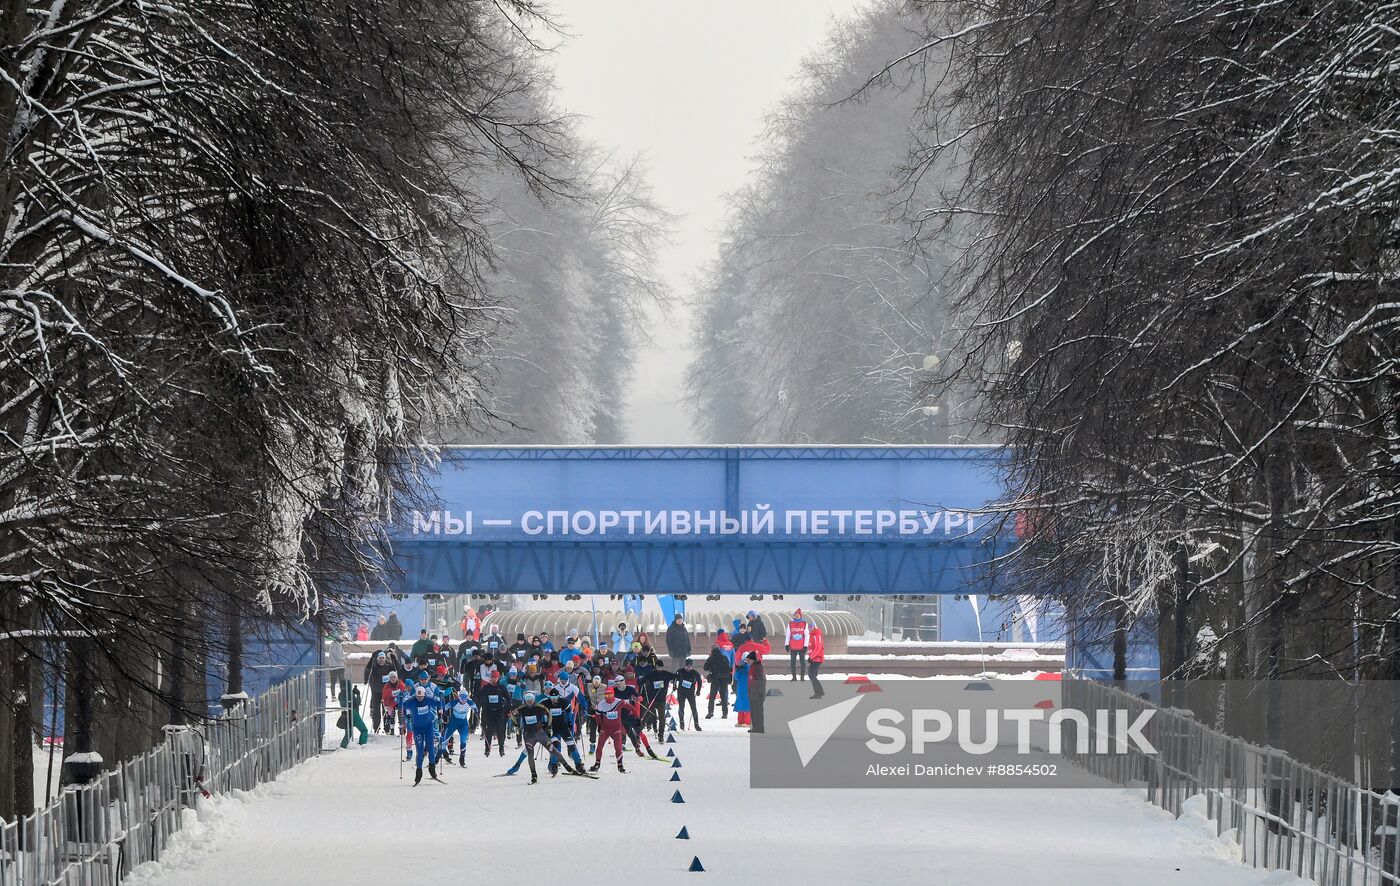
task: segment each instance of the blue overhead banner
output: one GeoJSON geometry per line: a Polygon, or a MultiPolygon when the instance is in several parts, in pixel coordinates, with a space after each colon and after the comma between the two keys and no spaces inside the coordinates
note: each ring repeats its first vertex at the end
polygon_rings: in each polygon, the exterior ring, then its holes
{"type": "Polygon", "coordinates": [[[633,448],[458,447],[445,449],[442,468],[428,496],[437,506],[408,512],[396,529],[395,553],[405,576],[401,590],[411,593],[611,593],[623,594],[826,593],[960,593],[1006,541],[988,506],[1004,498],[997,476],[998,447],[727,447],[633,448]]]}

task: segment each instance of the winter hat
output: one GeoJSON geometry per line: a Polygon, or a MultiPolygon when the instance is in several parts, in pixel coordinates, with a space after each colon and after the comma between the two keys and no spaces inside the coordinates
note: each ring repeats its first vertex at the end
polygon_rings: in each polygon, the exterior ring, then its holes
{"type": "Polygon", "coordinates": [[[425,697],[426,693],[426,687],[422,684],[418,684],[415,689],[415,694],[417,698],[421,699],[425,697]]]}
{"type": "Polygon", "coordinates": [[[693,659],[688,657],[685,659],[685,663],[688,667],[689,666],[693,664],[693,659]]]}
{"type": "Polygon", "coordinates": [[[381,651],[376,654],[376,660],[381,663],[387,660],[386,652],[381,651]]]}
{"type": "Polygon", "coordinates": [[[592,679],[592,685],[597,686],[602,684],[602,680],[601,676],[594,676],[592,679]]]}
{"type": "Polygon", "coordinates": [[[755,610],[749,610],[747,613],[747,617],[752,618],[756,618],[758,614],[755,610]]]}
{"type": "Polygon", "coordinates": [[[529,704],[533,703],[536,699],[536,694],[532,691],[528,691],[524,693],[523,698],[526,703],[529,704]]]}
{"type": "Polygon", "coordinates": [[[755,651],[750,651],[743,657],[747,661],[757,662],[757,657],[755,651]]]}
{"type": "Polygon", "coordinates": [[[616,691],[614,687],[609,686],[604,689],[604,697],[610,700],[616,697],[616,691]]]}
{"type": "Polygon", "coordinates": [[[387,676],[389,682],[397,682],[398,678],[397,672],[391,671],[387,676]]]}
{"type": "Polygon", "coordinates": [[[716,631],[716,636],[728,636],[728,632],[722,628],[721,628],[716,631]]]}
{"type": "Polygon", "coordinates": [[[794,617],[799,620],[803,618],[802,610],[799,608],[794,611],[794,617]]]}

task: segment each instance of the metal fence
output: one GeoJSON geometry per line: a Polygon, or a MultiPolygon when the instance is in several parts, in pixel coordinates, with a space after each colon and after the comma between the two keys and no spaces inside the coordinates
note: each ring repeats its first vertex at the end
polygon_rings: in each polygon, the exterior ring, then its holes
{"type": "Polygon", "coordinates": [[[221,718],[196,727],[168,727],[164,743],[106,773],[91,784],[65,789],[51,805],[0,829],[0,886],[117,884],[139,864],[158,860],[172,836],[190,821],[197,798],[236,789],[248,790],[321,752],[320,679],[317,673],[306,673],[280,684],[221,718]]]}
{"type": "Polygon", "coordinates": [[[1147,800],[1179,817],[1188,798],[1200,795],[1218,836],[1233,829],[1243,863],[1268,870],[1286,870],[1325,886],[1390,886],[1400,883],[1400,796],[1368,790],[1293,760],[1279,751],[1254,745],[1202,725],[1187,712],[1164,708],[1114,687],[1088,681],[1066,682],[1064,705],[1082,710],[1127,709],[1129,724],[1148,708],[1156,709],[1144,732],[1158,754],[1146,755],[1129,742],[1127,754],[1076,754],[1071,747],[1064,754],[1087,770],[1115,784],[1145,789],[1147,800]]]}

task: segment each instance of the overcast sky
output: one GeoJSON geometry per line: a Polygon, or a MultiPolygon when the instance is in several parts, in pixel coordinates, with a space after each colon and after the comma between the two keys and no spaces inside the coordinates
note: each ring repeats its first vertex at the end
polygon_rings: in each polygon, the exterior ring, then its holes
{"type": "MultiPolygon", "coordinates": [[[[845,16],[863,0],[708,0],[702,4],[658,0],[569,0],[555,4],[555,13],[571,37],[560,46],[553,61],[564,108],[583,117],[583,134],[597,143],[644,156],[656,199],[677,218],[674,242],[662,255],[662,271],[681,302],[691,298],[696,272],[715,255],[718,230],[725,215],[725,195],[743,184],[766,111],[787,91],[803,57],[818,47],[833,15],[845,16]]],[[[628,410],[631,443],[697,442],[684,404],[680,402],[682,377],[689,358],[689,311],[678,303],[668,324],[659,322],[653,328],[654,343],[641,352],[628,410]]]]}

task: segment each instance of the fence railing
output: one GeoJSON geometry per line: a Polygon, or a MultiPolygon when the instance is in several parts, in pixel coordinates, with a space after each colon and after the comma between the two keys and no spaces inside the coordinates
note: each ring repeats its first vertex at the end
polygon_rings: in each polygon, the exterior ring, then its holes
{"type": "Polygon", "coordinates": [[[1234,829],[1243,863],[1259,868],[1288,871],[1326,886],[1396,886],[1400,879],[1400,797],[1366,789],[1293,760],[1280,751],[1254,745],[1205,726],[1183,711],[1161,707],[1112,686],[1088,681],[1065,682],[1064,705],[1081,710],[1126,709],[1129,724],[1148,708],[1156,710],[1143,733],[1159,754],[1149,756],[1129,742],[1127,754],[1075,754],[1071,748],[1064,754],[1083,768],[1115,784],[1144,788],[1148,801],[1179,816],[1187,799],[1200,794],[1218,835],[1234,829]]]}
{"type": "Polygon", "coordinates": [[[117,884],[138,865],[159,859],[173,834],[182,829],[199,796],[252,788],[319,753],[321,744],[320,677],[312,671],[280,684],[219,719],[193,727],[169,727],[164,743],[100,776],[91,784],[65,789],[50,805],[29,816],[0,826],[0,886],[117,884]]]}

